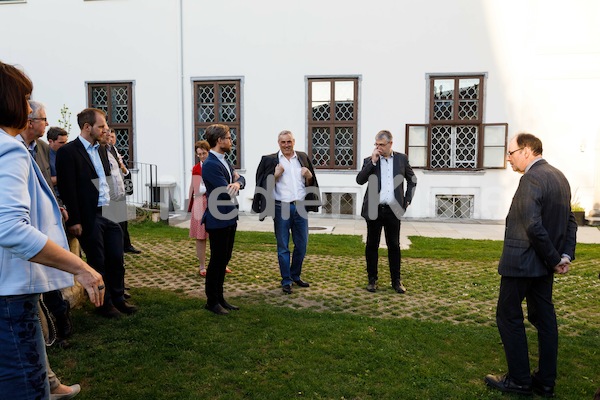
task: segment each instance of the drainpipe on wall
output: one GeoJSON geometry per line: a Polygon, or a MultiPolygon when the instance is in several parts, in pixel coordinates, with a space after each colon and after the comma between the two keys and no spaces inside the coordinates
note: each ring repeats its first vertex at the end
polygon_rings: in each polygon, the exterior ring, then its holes
{"type": "Polygon", "coordinates": [[[180,174],[179,191],[181,200],[179,203],[180,208],[184,209],[185,192],[186,170],[185,166],[186,152],[185,148],[186,138],[185,132],[184,99],[184,59],[183,26],[183,0],[179,0],[179,50],[180,61],[179,59],[180,67],[180,102],[179,106],[181,121],[181,167],[182,174],[180,174]]]}

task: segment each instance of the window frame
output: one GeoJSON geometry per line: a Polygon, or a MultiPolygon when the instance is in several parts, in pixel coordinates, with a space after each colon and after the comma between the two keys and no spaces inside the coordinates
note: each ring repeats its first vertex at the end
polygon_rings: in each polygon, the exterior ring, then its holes
{"type": "MultiPolygon", "coordinates": [[[[238,78],[230,79],[200,79],[196,78],[192,80],[193,90],[192,106],[193,122],[193,144],[199,139],[199,130],[207,127],[213,124],[222,124],[226,125],[231,129],[235,129],[236,135],[234,143],[235,149],[235,163],[232,163],[235,169],[242,169],[242,144],[243,140],[242,127],[242,112],[241,108],[242,88],[242,79],[238,78]],[[219,106],[220,105],[219,86],[223,84],[235,84],[236,89],[235,109],[236,107],[236,122],[232,122],[220,121],[219,106]],[[212,83],[214,90],[214,107],[214,119],[210,122],[199,122],[198,113],[199,104],[198,99],[198,88],[202,85],[207,85],[212,83]]],[[[197,156],[193,153],[193,160],[197,156]]]]}
{"type": "MultiPolygon", "coordinates": [[[[462,75],[450,74],[429,74],[428,79],[428,105],[427,114],[428,124],[405,124],[405,152],[409,158],[412,167],[435,171],[477,171],[487,169],[506,169],[506,163],[505,155],[508,139],[508,123],[484,123],[485,91],[486,74],[466,74],[462,75]],[[453,130],[460,126],[477,127],[475,168],[459,168],[455,167],[433,168],[431,163],[432,151],[432,131],[435,126],[450,126],[453,130]],[[476,119],[459,119],[460,110],[459,85],[460,79],[479,79],[478,107],[476,119]],[[436,105],[434,81],[439,79],[454,80],[453,93],[454,93],[452,113],[452,119],[434,119],[436,105]],[[504,127],[503,145],[496,143],[486,145],[486,140],[492,136],[490,127],[504,127]],[[502,162],[499,157],[492,161],[493,148],[502,148],[502,162]],[[420,153],[424,152],[425,159],[423,163],[422,154],[414,155],[418,148],[420,153]],[[423,129],[425,130],[424,143],[422,142],[423,136],[423,129]]],[[[453,144],[451,152],[455,149],[453,144]]],[[[458,161],[453,158],[453,162],[458,161]]]]}
{"type": "Polygon", "coordinates": [[[134,81],[95,81],[86,83],[87,89],[87,101],[88,107],[96,107],[93,103],[93,88],[100,87],[105,87],[108,94],[107,108],[106,112],[108,126],[117,130],[128,129],[129,133],[128,138],[128,150],[126,159],[129,168],[133,168],[136,162],[135,153],[135,130],[133,106],[134,86],[134,81]],[[113,123],[111,120],[111,113],[114,105],[113,104],[110,97],[110,89],[116,86],[126,86],[128,94],[127,104],[128,114],[128,123],[113,123]]]}
{"type": "Polygon", "coordinates": [[[357,151],[358,147],[359,93],[359,76],[329,76],[327,77],[307,77],[307,113],[306,118],[307,122],[308,150],[307,152],[311,158],[315,169],[339,171],[356,170],[358,165],[358,155],[357,151]],[[335,109],[336,105],[335,94],[335,82],[352,82],[354,94],[353,99],[353,120],[336,121],[335,116],[335,109]],[[330,115],[328,121],[319,121],[313,119],[313,107],[312,82],[330,82],[330,115]],[[336,166],[335,149],[335,132],[336,128],[353,128],[352,165],[336,166]],[[313,141],[312,136],[314,128],[328,128],[330,133],[329,144],[329,163],[325,166],[315,162],[313,154],[313,141]]]}

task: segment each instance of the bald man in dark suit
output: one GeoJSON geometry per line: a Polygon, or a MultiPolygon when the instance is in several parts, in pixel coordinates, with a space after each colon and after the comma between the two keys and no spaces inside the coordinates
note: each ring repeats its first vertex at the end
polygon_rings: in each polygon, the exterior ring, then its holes
{"type": "Polygon", "coordinates": [[[570,207],[571,197],[570,186],[564,175],[542,158],[542,142],[532,134],[522,133],[512,139],[508,146],[507,158],[513,170],[523,174],[511,205],[507,218],[503,250],[498,269],[501,279],[496,318],[508,365],[508,373],[502,376],[488,375],[484,378],[487,385],[500,391],[528,395],[535,393],[544,397],[553,397],[557,371],[558,333],[556,316],[552,296],[554,273],[564,274],[568,272],[571,261],[575,258],[577,224],[570,207]],[[531,373],[522,306],[524,298],[527,302],[528,318],[538,331],[539,355],[538,368],[531,373]]]}

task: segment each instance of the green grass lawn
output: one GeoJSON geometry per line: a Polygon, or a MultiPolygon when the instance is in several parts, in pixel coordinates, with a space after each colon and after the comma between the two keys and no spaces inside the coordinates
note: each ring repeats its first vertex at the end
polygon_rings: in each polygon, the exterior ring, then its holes
{"type": "MultiPolygon", "coordinates": [[[[276,251],[271,233],[237,232],[235,254],[248,265],[244,272],[237,264],[226,280],[225,291],[234,287],[239,295],[228,299],[242,309],[223,318],[203,310],[204,300],[175,291],[133,287],[131,291],[139,313],[113,322],[95,315],[89,303],[74,312],[76,331],[70,349],[49,348],[50,363],[66,384],[80,382],[83,389],[77,399],[496,399],[512,398],[490,390],[483,383],[484,374],[505,372],[505,359],[491,309],[499,279],[493,267],[501,252],[502,242],[411,237],[412,249],[403,252],[405,278],[410,282],[408,295],[400,296],[383,289],[374,295],[363,290],[364,269],[338,266],[351,260],[361,265],[365,247],[358,236],[311,235],[309,244],[311,281],[317,288],[320,280],[328,282],[328,288],[317,295],[327,307],[317,310],[299,303],[292,307],[284,303],[292,301],[278,292],[275,271],[259,277],[261,266],[252,266],[251,259],[262,260],[276,251]],[[243,295],[243,289],[259,285],[275,288],[260,295],[243,295]],[[388,303],[398,308],[396,312],[378,313],[388,303]],[[466,306],[479,310],[479,316],[460,312],[466,306]],[[404,316],[402,309],[417,306],[419,312],[404,316]],[[448,305],[422,299],[447,299],[448,305]],[[319,259],[324,266],[316,272],[319,259]]],[[[559,372],[556,390],[558,399],[591,399],[600,382],[600,314],[598,310],[600,260],[600,245],[580,245],[573,271],[566,277],[557,278],[555,289],[560,331],[559,372]]],[[[146,250],[168,242],[182,247],[150,262],[163,272],[195,274],[187,259],[193,259],[193,242],[187,238],[187,231],[151,223],[131,226],[132,238],[146,250]]],[[[127,258],[127,268],[151,273],[142,256],[127,258]]],[[[535,367],[537,350],[535,330],[528,325],[532,363],[535,367]]],[[[297,291],[293,296],[316,302],[309,293],[297,291]]]]}

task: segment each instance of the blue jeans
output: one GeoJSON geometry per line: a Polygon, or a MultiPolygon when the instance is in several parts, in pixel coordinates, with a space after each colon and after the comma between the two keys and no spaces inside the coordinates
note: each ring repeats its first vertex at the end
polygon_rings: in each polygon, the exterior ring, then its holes
{"type": "Polygon", "coordinates": [[[47,369],[45,347],[42,331],[38,315],[39,294],[27,294],[29,295],[0,296],[0,392],[3,398],[14,400],[21,400],[48,399],[50,395],[50,389],[47,374],[47,369]]]}
{"type": "Polygon", "coordinates": [[[300,279],[303,261],[306,253],[308,240],[308,220],[299,214],[294,203],[286,203],[276,202],[275,207],[274,229],[277,242],[277,249],[280,272],[282,279],[280,284],[285,285],[292,284],[292,282],[300,279]],[[289,246],[290,232],[291,232],[294,248],[291,260],[289,246]],[[286,210],[289,205],[289,212],[286,210]]]}

